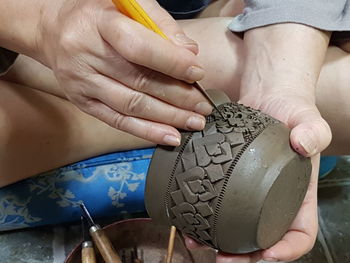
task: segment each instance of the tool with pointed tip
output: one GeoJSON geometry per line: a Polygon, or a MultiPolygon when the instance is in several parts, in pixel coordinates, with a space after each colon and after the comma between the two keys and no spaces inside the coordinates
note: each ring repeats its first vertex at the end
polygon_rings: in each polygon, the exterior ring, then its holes
{"type": "Polygon", "coordinates": [[[106,263],[122,263],[121,259],[120,258],[104,231],[100,226],[95,224],[88,211],[84,203],[80,203],[80,206],[83,217],[86,219],[89,225],[89,232],[94,242],[106,263]]]}
{"type": "Polygon", "coordinates": [[[134,256],[135,256],[132,263],[142,263],[142,261],[139,257],[138,255],[138,251],[136,246],[133,247],[134,256]]]}
{"type": "Polygon", "coordinates": [[[172,258],[173,254],[174,246],[175,241],[176,233],[177,230],[175,226],[171,226],[170,234],[169,236],[168,247],[166,257],[166,263],[170,263],[172,262],[172,258]]]}
{"type": "Polygon", "coordinates": [[[86,223],[86,219],[82,216],[81,217],[82,231],[83,235],[83,239],[81,255],[82,263],[96,263],[96,259],[95,254],[93,243],[89,234],[89,232],[88,227],[86,223]]]}
{"type": "MultiPolygon", "coordinates": [[[[153,31],[165,39],[169,40],[167,37],[145,11],[138,3],[136,0],[112,0],[115,5],[120,12],[127,16],[143,25],[149,29],[153,31]]],[[[227,119],[224,115],[219,109],[218,107],[210,96],[202,86],[198,82],[194,82],[192,85],[200,91],[212,105],[216,109],[223,119],[227,119]]]]}

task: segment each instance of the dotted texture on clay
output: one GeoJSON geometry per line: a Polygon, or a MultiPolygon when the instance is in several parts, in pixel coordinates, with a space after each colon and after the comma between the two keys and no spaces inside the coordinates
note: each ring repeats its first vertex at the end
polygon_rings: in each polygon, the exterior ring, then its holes
{"type": "Polygon", "coordinates": [[[171,223],[184,233],[212,247],[217,247],[217,243],[215,237],[215,229],[217,214],[220,208],[222,198],[225,192],[225,187],[230,176],[234,176],[232,172],[240,157],[250,144],[269,124],[279,122],[274,119],[258,111],[236,103],[229,103],[219,106],[220,110],[226,118],[225,121],[216,110],[208,117],[206,126],[203,131],[191,133],[186,139],[180,150],[172,170],[164,202],[168,210],[171,223]]]}

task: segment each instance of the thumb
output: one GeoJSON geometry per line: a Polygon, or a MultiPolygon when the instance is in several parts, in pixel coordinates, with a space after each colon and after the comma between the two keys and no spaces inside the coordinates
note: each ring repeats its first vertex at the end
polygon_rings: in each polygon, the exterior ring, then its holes
{"type": "Polygon", "coordinates": [[[316,155],[322,151],[330,144],[332,136],[330,127],[327,123],[321,116],[317,108],[304,111],[298,114],[291,123],[289,123],[292,128],[290,136],[291,145],[296,151],[302,155],[309,157],[316,155]]]}
{"type": "Polygon", "coordinates": [[[183,47],[189,50],[195,54],[198,54],[199,50],[198,45],[195,41],[187,36],[179,25],[174,18],[172,18],[170,14],[158,4],[158,2],[154,0],[139,0],[140,5],[142,6],[147,13],[157,25],[161,30],[169,39],[171,41],[175,44],[179,46],[183,47]]]}

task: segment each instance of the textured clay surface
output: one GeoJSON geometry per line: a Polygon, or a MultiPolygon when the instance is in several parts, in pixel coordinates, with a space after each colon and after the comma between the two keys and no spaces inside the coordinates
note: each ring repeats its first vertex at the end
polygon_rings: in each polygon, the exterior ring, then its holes
{"type": "MultiPolygon", "coordinates": [[[[244,192],[246,190],[238,188],[237,193],[228,187],[231,176],[245,176],[235,169],[245,151],[254,149],[248,149],[250,144],[270,125],[284,126],[274,119],[256,110],[234,103],[225,103],[219,107],[226,118],[224,121],[219,113],[214,111],[207,119],[207,123],[204,131],[183,134],[182,144],[178,147],[158,147],[152,161],[147,180],[146,191],[146,206],[150,215],[156,222],[175,226],[184,233],[205,244],[218,249],[233,253],[249,252],[259,248],[256,233],[263,202],[275,178],[278,174],[266,183],[266,187],[262,187],[259,194],[263,197],[261,201],[252,204],[253,214],[251,224],[247,223],[243,228],[254,232],[248,241],[252,243],[244,246],[249,248],[241,249],[239,242],[230,247],[230,242],[234,237],[221,233],[222,237],[217,236],[217,226],[230,217],[230,205],[224,204],[225,210],[221,209],[223,200],[229,196],[229,201],[235,196],[239,199],[240,191],[244,192]]],[[[306,190],[308,180],[304,180],[299,194],[304,195],[306,190]]],[[[244,221],[247,217],[242,210],[238,217],[244,221]]],[[[264,149],[265,145],[260,144],[256,147],[264,149]]],[[[283,136],[288,138],[288,131],[283,136]]],[[[301,204],[296,203],[297,210],[301,204]]],[[[276,132],[273,136],[280,136],[276,132]]],[[[231,227],[228,222],[226,227],[231,227]]],[[[287,229],[281,229],[284,233],[287,229]]]]}
{"type": "Polygon", "coordinates": [[[170,176],[171,184],[167,192],[170,197],[165,200],[166,204],[170,209],[171,223],[183,232],[196,239],[201,241],[210,246],[218,247],[213,232],[214,217],[215,210],[219,207],[220,193],[228,177],[225,178],[225,174],[234,168],[235,164],[246,147],[268,125],[275,121],[264,115],[258,111],[236,104],[224,104],[220,109],[226,117],[227,121],[223,120],[219,114],[215,113],[208,117],[206,126],[204,130],[200,132],[194,132],[191,138],[185,146],[183,154],[179,156],[176,165],[182,166],[182,171],[170,176]]]}

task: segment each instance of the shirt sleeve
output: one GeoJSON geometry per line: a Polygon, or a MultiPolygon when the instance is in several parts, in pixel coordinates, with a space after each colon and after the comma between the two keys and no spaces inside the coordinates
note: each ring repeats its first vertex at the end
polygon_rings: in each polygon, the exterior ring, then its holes
{"type": "Polygon", "coordinates": [[[329,31],[350,31],[350,0],[268,0],[245,0],[246,6],[242,13],[234,18],[229,27],[233,32],[240,32],[259,27],[280,23],[298,23],[329,31]]]}
{"type": "Polygon", "coordinates": [[[0,47],[0,76],[6,73],[7,71],[17,58],[18,54],[14,52],[0,47]]]}

